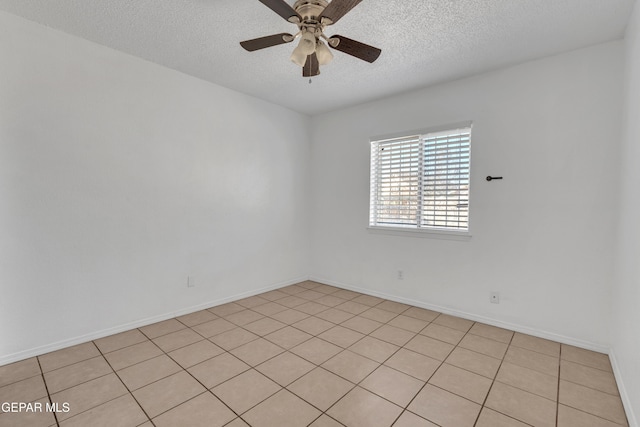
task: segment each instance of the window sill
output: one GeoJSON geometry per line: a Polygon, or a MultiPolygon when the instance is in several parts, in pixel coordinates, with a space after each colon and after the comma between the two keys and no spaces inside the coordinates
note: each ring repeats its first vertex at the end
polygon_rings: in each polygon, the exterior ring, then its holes
{"type": "Polygon", "coordinates": [[[410,237],[427,238],[461,241],[467,241],[471,239],[471,234],[467,231],[457,231],[428,229],[416,229],[410,228],[369,226],[367,228],[370,233],[376,234],[400,236],[410,237]]]}

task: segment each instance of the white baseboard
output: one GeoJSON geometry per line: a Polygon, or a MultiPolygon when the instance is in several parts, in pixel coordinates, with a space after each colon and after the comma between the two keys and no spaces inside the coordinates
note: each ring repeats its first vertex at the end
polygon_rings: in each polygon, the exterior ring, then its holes
{"type": "Polygon", "coordinates": [[[554,333],[507,322],[451,308],[428,303],[423,301],[400,297],[382,292],[375,291],[334,281],[322,277],[312,276],[307,280],[310,280],[350,290],[357,292],[419,307],[463,318],[522,333],[594,351],[607,354],[609,353],[609,347],[603,345],[566,336],[554,333]]]}
{"type": "Polygon", "coordinates": [[[610,349],[609,356],[616,381],[618,386],[618,390],[625,410],[629,427],[640,427],[638,420],[634,412],[634,408],[632,407],[631,400],[626,389],[624,381],[620,367],[618,363],[614,349],[610,349]]]}
{"type": "Polygon", "coordinates": [[[59,341],[34,348],[14,353],[8,355],[0,356],[0,366],[41,355],[75,345],[87,342],[122,332],[155,323],[201,310],[241,299],[304,281],[309,280],[307,276],[304,276],[273,284],[257,289],[199,304],[159,315],[150,317],[83,335],[59,341]]]}
{"type": "Polygon", "coordinates": [[[586,349],[609,354],[609,348],[598,344],[524,326],[506,322],[466,312],[413,299],[400,297],[382,292],[374,291],[320,277],[310,277],[304,276],[273,284],[257,289],[207,302],[160,315],[147,318],[91,333],[0,357],[0,366],[46,353],[147,325],[197,311],[244,298],[304,281],[310,280],[382,298],[436,311],[479,322],[543,338],[586,349]]]}

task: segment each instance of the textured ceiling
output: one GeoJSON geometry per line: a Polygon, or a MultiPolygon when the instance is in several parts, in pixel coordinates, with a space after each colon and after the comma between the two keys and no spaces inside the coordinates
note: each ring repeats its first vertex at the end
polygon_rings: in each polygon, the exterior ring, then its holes
{"type": "Polygon", "coordinates": [[[239,41],[282,32],[295,32],[296,28],[256,0],[0,0],[0,9],[92,41],[148,60],[205,80],[308,114],[315,114],[451,80],[489,70],[622,37],[635,0],[364,0],[336,24],[327,29],[327,35],[339,34],[381,48],[382,54],[376,63],[370,64],[336,51],[333,63],[321,67],[321,73],[310,85],[301,75],[301,70],[288,60],[294,44],[286,44],[250,53],[240,48],[239,41]]]}

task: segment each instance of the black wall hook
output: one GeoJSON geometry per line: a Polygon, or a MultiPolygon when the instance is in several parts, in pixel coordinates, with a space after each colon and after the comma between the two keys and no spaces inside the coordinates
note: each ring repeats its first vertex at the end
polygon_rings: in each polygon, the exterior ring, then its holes
{"type": "Polygon", "coordinates": [[[486,179],[487,181],[498,180],[502,180],[503,178],[502,176],[498,177],[487,176],[486,179]]]}

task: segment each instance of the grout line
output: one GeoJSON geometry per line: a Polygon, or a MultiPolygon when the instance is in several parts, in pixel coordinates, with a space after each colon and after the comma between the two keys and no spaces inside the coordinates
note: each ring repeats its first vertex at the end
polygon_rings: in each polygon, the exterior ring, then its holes
{"type": "MultiPolygon", "coordinates": [[[[580,383],[562,378],[562,382],[563,381],[589,389],[598,392],[602,393],[615,398],[621,398],[620,394],[613,394],[593,387],[580,383]]],[[[558,379],[560,380],[560,376],[558,379]]]]}
{"type": "MultiPolygon", "coordinates": [[[[38,364],[40,370],[40,374],[45,387],[45,390],[47,394],[47,398],[48,398],[50,404],[54,404],[53,403],[46,380],[44,376],[44,372],[43,372],[39,357],[36,356],[36,360],[38,364]]],[[[59,423],[58,418],[56,412],[53,412],[54,418],[55,421],[57,426],[59,426],[59,423]]]]}
{"type": "Polygon", "coordinates": [[[84,410],[80,412],[61,421],[59,422],[65,422],[69,420],[99,407],[106,404],[131,394],[127,392],[127,393],[121,395],[110,399],[103,402],[98,405],[95,406],[84,410]]]}
{"type": "MultiPolygon", "coordinates": [[[[568,404],[564,403],[560,404],[562,405],[575,410],[581,413],[604,421],[604,422],[613,424],[620,427],[625,427],[625,425],[622,425],[615,421],[613,421],[609,419],[604,418],[601,416],[588,412],[584,411],[583,409],[577,408],[568,404]]],[[[629,425],[628,422],[628,418],[626,427],[630,426],[629,425]]],[[[625,419],[626,417],[626,412],[625,414],[625,419]]]]}
{"type": "Polygon", "coordinates": [[[77,386],[79,386],[87,383],[104,377],[109,375],[114,372],[110,372],[93,378],[88,379],[63,389],[55,391],[53,394],[55,394],[63,392],[71,389],[77,386]]]}
{"type": "Polygon", "coordinates": [[[174,318],[170,318],[160,322],[153,324],[145,326],[145,328],[159,323],[166,322],[172,320],[176,320],[179,324],[183,326],[183,327],[176,330],[175,330],[152,337],[147,334],[149,333],[145,333],[141,328],[136,328],[139,332],[143,334],[147,339],[152,340],[158,339],[158,338],[166,336],[173,333],[181,331],[187,328],[185,325],[178,321],[174,318]]]}
{"type": "Polygon", "coordinates": [[[100,348],[99,351],[104,355],[105,355],[117,352],[118,351],[133,347],[133,346],[145,343],[145,342],[152,341],[143,335],[144,336],[144,340],[133,344],[127,345],[123,347],[112,350],[108,352],[102,352],[102,350],[100,348]]]}
{"type": "Polygon", "coordinates": [[[562,359],[562,351],[563,349],[561,344],[558,359],[558,374],[557,385],[556,406],[556,426],[558,425],[559,421],[560,389],[560,382],[562,359]]]}
{"type": "MultiPolygon", "coordinates": [[[[155,359],[162,357],[165,354],[160,354],[149,358],[135,363],[124,367],[113,371],[116,372],[116,373],[133,367],[152,360],[155,359]]],[[[107,359],[107,363],[109,363],[111,367],[111,365],[107,359]]],[[[153,343],[154,345],[156,344],[154,343],[153,343]]]]}
{"type": "MultiPolygon", "coordinates": [[[[511,337],[508,344],[507,349],[504,354],[492,380],[488,390],[482,403],[481,408],[479,412],[474,423],[474,427],[479,420],[482,411],[486,406],[487,401],[495,383],[497,382],[497,377],[501,369],[509,347],[511,344],[515,335],[515,332],[511,337]]],[[[495,411],[501,414],[501,412],[495,411]]],[[[488,408],[491,409],[493,408],[488,408]]],[[[507,414],[502,414],[505,415],[507,414]]]]}
{"type": "MultiPolygon", "coordinates": [[[[562,359],[562,358],[559,360],[563,361],[580,365],[580,366],[585,367],[609,374],[614,375],[613,370],[602,369],[591,365],[588,365],[582,362],[566,359],[562,359]]],[[[602,353],[595,352],[593,353],[603,354],[605,353],[602,353]]],[[[591,350],[587,350],[585,351],[589,351],[591,350]]]]}

